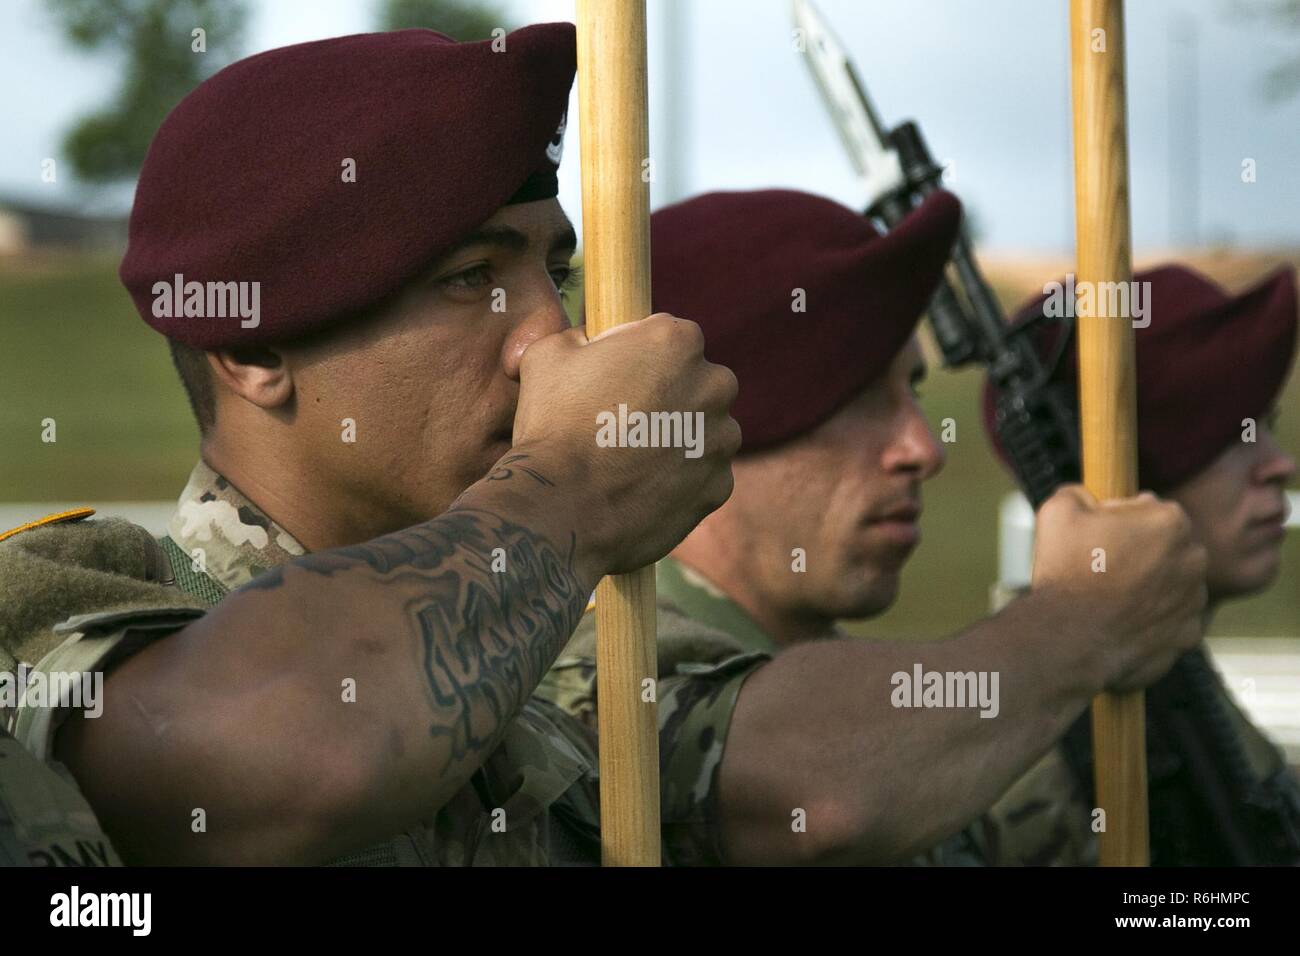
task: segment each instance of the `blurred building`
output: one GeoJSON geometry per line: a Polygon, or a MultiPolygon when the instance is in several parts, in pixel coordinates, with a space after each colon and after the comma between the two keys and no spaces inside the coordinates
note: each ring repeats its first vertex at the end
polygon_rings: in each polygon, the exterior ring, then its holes
{"type": "Polygon", "coordinates": [[[125,247],[127,237],[127,217],[88,215],[71,207],[63,207],[0,196],[0,255],[12,255],[34,250],[53,248],[85,250],[118,249],[125,247]]]}

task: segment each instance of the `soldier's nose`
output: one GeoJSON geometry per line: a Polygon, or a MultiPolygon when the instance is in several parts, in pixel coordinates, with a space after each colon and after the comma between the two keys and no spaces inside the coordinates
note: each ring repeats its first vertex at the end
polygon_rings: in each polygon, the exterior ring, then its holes
{"type": "Polygon", "coordinates": [[[523,354],[533,343],[544,337],[564,331],[570,327],[567,316],[557,299],[553,304],[548,304],[532,311],[527,319],[514,328],[504,343],[502,353],[502,366],[506,375],[513,380],[518,381],[523,354]]]}

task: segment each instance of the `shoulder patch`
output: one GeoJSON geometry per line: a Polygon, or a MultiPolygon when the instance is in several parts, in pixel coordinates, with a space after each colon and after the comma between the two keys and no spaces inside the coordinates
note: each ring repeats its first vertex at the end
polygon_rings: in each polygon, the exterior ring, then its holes
{"type": "Polygon", "coordinates": [[[78,616],[195,606],[201,603],[165,581],[158,546],[146,530],[122,518],[99,518],[46,524],[0,542],[0,580],[3,584],[4,600],[0,600],[0,669],[11,669],[18,662],[36,663],[61,643],[65,636],[53,628],[78,616]]]}

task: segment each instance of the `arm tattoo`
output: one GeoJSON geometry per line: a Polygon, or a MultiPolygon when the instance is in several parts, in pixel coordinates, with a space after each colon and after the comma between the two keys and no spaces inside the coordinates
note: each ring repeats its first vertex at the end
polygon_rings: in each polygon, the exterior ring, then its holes
{"type": "MultiPolygon", "coordinates": [[[[484,759],[534,689],[577,625],[589,598],[572,567],[577,536],[571,534],[568,556],[560,556],[546,538],[490,512],[462,507],[432,521],[358,545],[304,556],[286,565],[326,576],[368,568],[403,596],[405,616],[415,637],[432,716],[431,735],[448,739],[449,759],[445,770],[467,758],[484,759]]],[[[249,589],[276,589],[283,583],[284,568],[277,568],[244,586],[249,589]]]]}
{"type": "Polygon", "coordinates": [[[554,483],[530,466],[522,465],[517,463],[530,457],[525,454],[516,454],[502,460],[487,476],[488,481],[506,480],[512,477],[516,468],[534,479],[544,487],[553,487],[554,483]]]}
{"type": "Polygon", "coordinates": [[[461,511],[454,516],[475,521],[471,534],[483,535],[482,519],[492,521],[496,544],[484,540],[458,569],[446,571],[434,582],[433,597],[412,608],[421,639],[424,674],[434,715],[431,733],[448,738],[453,762],[491,749],[504,728],[538,684],[576,626],[588,599],[572,570],[573,538],[568,561],[562,560],[545,540],[503,519],[461,511]],[[491,548],[503,547],[507,571],[492,572],[491,548]]]}

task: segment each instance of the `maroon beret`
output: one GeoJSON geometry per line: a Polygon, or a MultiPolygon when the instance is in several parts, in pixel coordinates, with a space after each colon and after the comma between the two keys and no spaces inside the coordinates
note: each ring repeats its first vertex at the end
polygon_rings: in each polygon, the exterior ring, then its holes
{"type": "Polygon", "coordinates": [[[912,334],[937,285],[960,227],[960,202],[948,192],[936,192],[889,233],[881,235],[866,217],[826,198],[789,190],[709,193],[660,210],[652,216],[652,308],[695,321],[704,329],[706,357],[735,371],[740,392],[731,412],[742,427],[745,451],[775,445],[816,427],[883,374],[912,334]]]}
{"type": "Polygon", "coordinates": [[[120,277],[146,321],[165,335],[203,349],[282,341],[320,330],[376,304],[408,282],[506,203],[555,196],[562,126],[575,69],[574,27],[560,22],[527,27],[504,36],[504,49],[494,53],[492,41],[460,43],[428,29],[354,35],[274,49],[234,63],[202,83],[173,109],[154,138],[140,175],[120,277]],[[160,315],[172,298],[155,308],[155,283],[173,284],[256,282],[260,316],[255,328],[238,317],[160,315]],[[345,160],[355,161],[355,181],[345,181],[345,160]]]}
{"type": "MultiPolygon", "coordinates": [[[[1148,326],[1135,329],[1139,484],[1161,493],[1194,476],[1241,436],[1243,418],[1259,419],[1271,410],[1284,384],[1296,350],[1297,326],[1297,293],[1293,269],[1282,268],[1236,298],[1199,273],[1174,264],[1135,274],[1135,281],[1149,283],[1148,326]]],[[[1077,394],[1077,354],[1073,335],[1053,376],[1077,394]]],[[[999,456],[1007,461],[993,427],[996,392],[986,379],[983,398],[984,423],[999,456]]],[[[1040,354],[1046,356],[1055,349],[1063,326],[1049,322],[1035,340],[1040,354]]],[[[1040,314],[1049,295],[1043,294],[1027,302],[1012,321],[1019,322],[1040,314]]]]}

